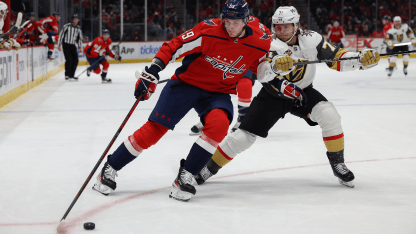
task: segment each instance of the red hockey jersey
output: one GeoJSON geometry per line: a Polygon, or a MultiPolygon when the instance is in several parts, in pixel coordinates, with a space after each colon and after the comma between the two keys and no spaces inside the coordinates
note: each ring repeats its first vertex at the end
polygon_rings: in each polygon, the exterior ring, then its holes
{"type": "Polygon", "coordinates": [[[46,32],[53,31],[58,34],[59,27],[59,23],[56,20],[54,16],[49,16],[49,17],[41,19],[40,21],[41,25],[42,25],[46,24],[45,28],[46,32]]]}
{"type": "Polygon", "coordinates": [[[114,58],[114,53],[110,50],[109,46],[111,45],[112,41],[109,37],[105,42],[101,35],[100,37],[95,38],[93,42],[88,43],[86,47],[84,48],[84,52],[88,58],[94,58],[107,55],[107,52],[110,56],[110,57],[114,58]]]}
{"type": "Polygon", "coordinates": [[[394,23],[392,22],[387,23],[389,24],[384,25],[383,29],[384,37],[386,38],[388,37],[388,33],[387,33],[390,29],[394,27],[394,23]]]}
{"type": "Polygon", "coordinates": [[[271,32],[269,28],[264,25],[265,24],[260,23],[259,19],[253,16],[249,16],[249,25],[254,25],[258,27],[263,31],[270,35],[271,35],[271,32]]]}
{"type": "Polygon", "coordinates": [[[155,57],[161,59],[166,65],[178,59],[183,57],[182,66],[178,68],[172,78],[212,92],[231,93],[236,94],[236,84],[250,67],[253,72],[257,72],[257,66],[266,55],[270,47],[271,37],[259,28],[249,23],[246,27],[246,35],[242,38],[234,39],[230,38],[224,28],[220,19],[211,19],[200,23],[190,30],[173,39],[168,43],[164,43],[158,52],[155,57]]]}
{"type": "Polygon", "coordinates": [[[39,40],[39,36],[42,34],[47,33],[43,30],[45,30],[40,22],[41,21],[35,21],[27,30],[27,35],[32,42],[39,40]]]}

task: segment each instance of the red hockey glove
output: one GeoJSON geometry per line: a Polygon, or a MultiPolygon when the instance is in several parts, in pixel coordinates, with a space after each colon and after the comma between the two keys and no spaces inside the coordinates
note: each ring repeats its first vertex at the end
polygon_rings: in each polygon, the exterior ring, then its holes
{"type": "Polygon", "coordinates": [[[160,70],[157,66],[153,65],[149,68],[146,65],[145,69],[142,72],[136,71],[135,75],[138,80],[136,83],[135,90],[134,94],[137,99],[141,98],[141,101],[143,101],[149,99],[151,95],[155,92],[156,87],[159,80],[159,76],[158,73],[160,70]],[[144,92],[145,94],[144,98],[142,98],[141,97],[144,92]]]}
{"type": "Polygon", "coordinates": [[[302,106],[306,108],[307,102],[307,97],[305,93],[298,87],[294,84],[286,80],[282,79],[275,78],[275,79],[269,82],[268,82],[277,92],[278,96],[291,99],[294,99],[294,105],[298,107],[302,106]]]}

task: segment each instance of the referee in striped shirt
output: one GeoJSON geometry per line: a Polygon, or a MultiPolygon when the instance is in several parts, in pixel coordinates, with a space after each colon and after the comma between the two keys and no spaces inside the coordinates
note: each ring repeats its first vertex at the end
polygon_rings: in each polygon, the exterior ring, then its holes
{"type": "Polygon", "coordinates": [[[78,49],[82,54],[82,41],[83,35],[80,26],[78,25],[79,19],[77,14],[74,14],[71,18],[71,23],[64,24],[63,28],[59,34],[58,49],[60,52],[63,47],[63,52],[66,60],[65,65],[65,80],[71,79],[79,79],[75,76],[75,72],[78,65],[78,52],[75,44],[78,44],[78,49]],[[62,48],[61,47],[62,44],[62,48]]]}

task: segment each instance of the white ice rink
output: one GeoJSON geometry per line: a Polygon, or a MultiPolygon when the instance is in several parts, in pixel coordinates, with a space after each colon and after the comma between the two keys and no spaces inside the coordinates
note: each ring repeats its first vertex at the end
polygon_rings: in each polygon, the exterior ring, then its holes
{"type": "MultiPolygon", "coordinates": [[[[406,78],[402,71],[402,60],[398,59],[398,68],[389,80],[385,71],[387,60],[382,58],[379,66],[370,70],[339,73],[319,64],[314,86],[333,102],[341,116],[345,139],[345,156],[347,165],[355,174],[355,189],[340,186],[329,165],[319,126],[310,127],[302,120],[289,114],[276,124],[266,139],[259,138],[249,150],[241,154],[204,185],[196,186],[197,194],[187,203],[169,199],[169,188],[178,172],[180,158],[186,158],[191,146],[197,138],[188,135],[192,125],[198,122],[197,114],[193,110],[171,131],[155,145],[118,173],[116,191],[107,197],[91,190],[96,173],[67,217],[67,233],[104,233],[215,234],[291,233],[328,234],[341,233],[416,234],[416,59],[410,61],[409,74],[406,78]],[[83,230],[83,222],[93,222],[97,225],[94,231],[83,230]]],[[[109,143],[135,101],[133,94],[135,81],[134,72],[149,64],[111,64],[108,77],[113,79],[113,84],[102,84],[99,75],[82,76],[78,82],[64,81],[63,72],[30,91],[0,110],[0,234],[28,233],[33,234],[56,233],[56,227],[77,193],[109,143]]],[[[165,84],[161,84],[150,100],[139,104],[111,149],[110,154],[130,135],[145,123],[165,84]]],[[[168,79],[180,63],[170,64],[161,74],[161,79],[168,79]]],[[[253,94],[257,94],[261,86],[256,82],[253,94]]],[[[77,74],[87,67],[78,67],[77,74]]],[[[236,103],[237,97],[231,98],[236,103]]]]}

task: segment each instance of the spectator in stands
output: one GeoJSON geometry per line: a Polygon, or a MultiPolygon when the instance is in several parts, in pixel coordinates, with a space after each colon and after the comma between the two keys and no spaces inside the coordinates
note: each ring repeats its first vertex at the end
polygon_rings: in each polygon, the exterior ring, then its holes
{"type": "Polygon", "coordinates": [[[341,41],[341,38],[345,37],[345,34],[343,28],[340,26],[338,21],[335,21],[333,27],[331,27],[328,33],[327,40],[331,43],[335,45],[340,48],[343,48],[343,45],[341,41]]]}

